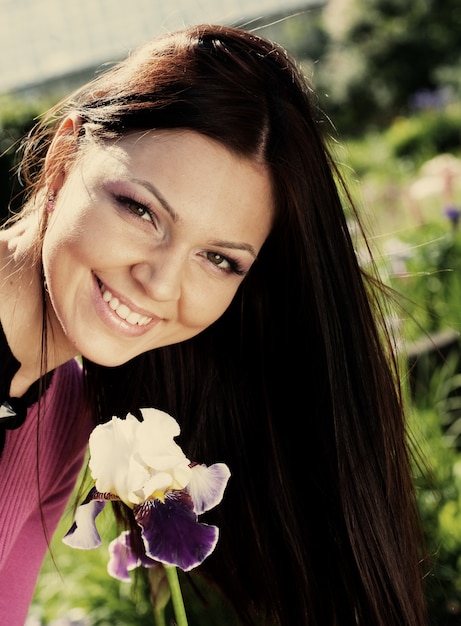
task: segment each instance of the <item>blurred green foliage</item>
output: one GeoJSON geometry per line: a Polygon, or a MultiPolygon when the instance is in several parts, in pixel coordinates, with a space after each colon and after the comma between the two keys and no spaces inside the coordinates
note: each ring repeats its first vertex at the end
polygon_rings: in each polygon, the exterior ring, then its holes
{"type": "Polygon", "coordinates": [[[333,121],[342,136],[360,136],[372,130],[381,130],[390,125],[395,118],[425,109],[441,109],[449,101],[456,102],[461,92],[461,75],[459,71],[461,56],[459,45],[461,38],[461,6],[458,0],[413,0],[407,3],[400,0],[327,0],[324,7],[289,16],[261,32],[286,45],[297,58],[302,59],[308,75],[319,93],[321,106],[333,121]]]}
{"type": "Polygon", "coordinates": [[[394,158],[409,157],[419,162],[429,159],[435,154],[457,151],[461,145],[461,106],[457,103],[446,107],[442,110],[437,109],[424,111],[412,116],[396,118],[390,126],[384,133],[385,139],[394,158]]]}
{"type": "MultiPolygon", "coordinates": [[[[425,566],[427,572],[426,581],[426,593],[431,624],[439,626],[452,626],[459,625],[461,618],[461,456],[455,448],[448,445],[443,436],[438,411],[432,404],[432,395],[426,395],[422,403],[427,406],[415,407],[412,417],[411,426],[418,448],[424,459],[423,471],[417,471],[416,486],[419,506],[424,525],[426,542],[429,558],[425,566]]],[[[440,371],[433,374],[438,378],[440,371]]],[[[415,402],[420,404],[421,398],[415,402]]]]}
{"type": "Polygon", "coordinates": [[[4,94],[0,99],[0,222],[8,215],[8,210],[15,212],[22,206],[24,190],[19,181],[16,170],[19,159],[18,149],[20,148],[21,141],[33,127],[41,113],[54,103],[54,99],[49,96],[34,100],[29,100],[4,94]]]}
{"type": "Polygon", "coordinates": [[[461,231],[451,226],[447,218],[446,226],[439,224],[422,224],[416,229],[400,236],[405,245],[405,274],[393,276],[392,285],[401,295],[401,303],[405,316],[404,335],[407,341],[413,341],[425,333],[434,333],[449,327],[461,333],[461,231]]]}

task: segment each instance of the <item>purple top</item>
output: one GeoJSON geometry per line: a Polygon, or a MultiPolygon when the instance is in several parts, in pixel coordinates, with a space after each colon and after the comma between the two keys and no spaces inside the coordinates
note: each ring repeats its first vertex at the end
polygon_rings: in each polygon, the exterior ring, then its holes
{"type": "Polygon", "coordinates": [[[82,369],[77,360],[72,360],[55,370],[51,383],[40,404],[40,412],[36,403],[29,407],[25,423],[16,430],[6,430],[6,442],[0,461],[0,624],[11,626],[24,626],[40,569],[50,540],[64,511],[82,466],[90,432],[93,426],[84,402],[82,369]]]}

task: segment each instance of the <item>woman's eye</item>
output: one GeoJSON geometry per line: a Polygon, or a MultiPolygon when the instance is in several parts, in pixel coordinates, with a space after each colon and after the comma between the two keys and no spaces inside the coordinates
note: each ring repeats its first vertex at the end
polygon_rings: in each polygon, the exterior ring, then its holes
{"type": "Polygon", "coordinates": [[[226,273],[231,274],[235,274],[241,276],[245,276],[248,271],[248,269],[241,266],[241,264],[236,260],[225,256],[219,253],[215,252],[206,252],[205,256],[209,262],[210,262],[220,270],[226,273]]]}
{"type": "Polygon", "coordinates": [[[215,252],[208,252],[206,256],[209,261],[215,265],[220,267],[222,269],[226,269],[226,270],[231,268],[231,264],[227,258],[220,254],[215,252]]]}
{"type": "Polygon", "coordinates": [[[141,218],[145,220],[152,221],[151,215],[148,209],[144,206],[134,201],[127,202],[127,207],[132,213],[141,218]]]}
{"type": "Polygon", "coordinates": [[[136,216],[147,221],[153,221],[151,212],[149,210],[146,206],[128,197],[118,196],[117,199],[127,210],[136,216]]]}

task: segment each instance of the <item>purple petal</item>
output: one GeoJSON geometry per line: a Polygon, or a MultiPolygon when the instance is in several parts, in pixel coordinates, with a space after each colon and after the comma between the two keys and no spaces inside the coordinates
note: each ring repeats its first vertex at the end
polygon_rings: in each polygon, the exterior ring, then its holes
{"type": "Polygon", "coordinates": [[[93,489],[88,495],[86,499],[77,509],[74,522],[67,534],[63,537],[62,541],[70,547],[82,549],[86,550],[98,547],[101,543],[101,539],[95,524],[95,519],[103,509],[106,502],[89,498],[92,496],[93,489]]]}
{"type": "Polygon", "coordinates": [[[224,493],[230,474],[228,466],[222,463],[217,463],[208,467],[205,465],[196,465],[192,466],[191,479],[185,490],[191,495],[194,505],[195,512],[199,515],[219,504],[223,497],[224,493]]]}
{"type": "Polygon", "coordinates": [[[146,555],[142,555],[139,559],[134,553],[131,544],[131,536],[129,531],[124,531],[115,539],[109,545],[109,551],[110,557],[108,565],[108,573],[113,577],[125,582],[130,582],[131,578],[128,572],[141,565],[145,567],[152,567],[158,563],[146,555]]]}
{"type": "Polygon", "coordinates": [[[218,539],[218,529],[214,526],[199,523],[195,514],[191,497],[183,491],[175,491],[167,494],[164,503],[158,500],[149,500],[138,506],[135,506],[133,511],[137,522],[141,529],[147,556],[163,563],[176,566],[184,571],[188,571],[201,564],[214,549],[218,539]]]}
{"type": "Polygon", "coordinates": [[[113,577],[125,582],[130,582],[131,578],[128,572],[139,565],[138,560],[131,551],[131,546],[127,545],[129,535],[129,531],[123,531],[117,538],[110,542],[109,547],[109,554],[110,556],[107,568],[109,574],[113,577]]]}

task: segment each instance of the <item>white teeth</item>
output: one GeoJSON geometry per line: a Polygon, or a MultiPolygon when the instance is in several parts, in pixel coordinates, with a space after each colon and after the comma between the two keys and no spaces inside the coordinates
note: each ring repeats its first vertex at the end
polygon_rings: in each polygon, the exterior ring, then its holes
{"type": "Polygon", "coordinates": [[[119,299],[113,296],[111,292],[101,285],[102,296],[104,301],[109,304],[109,305],[120,318],[134,325],[144,326],[153,319],[147,316],[143,316],[133,311],[127,306],[119,301],[119,299]]]}
{"type": "Polygon", "coordinates": [[[129,308],[125,305],[124,304],[120,304],[115,310],[116,310],[117,315],[123,319],[127,319],[127,318],[131,312],[129,308]]]}
{"type": "Polygon", "coordinates": [[[138,313],[132,312],[131,311],[125,319],[127,319],[125,320],[132,324],[138,324],[141,318],[141,317],[138,313]]]}

